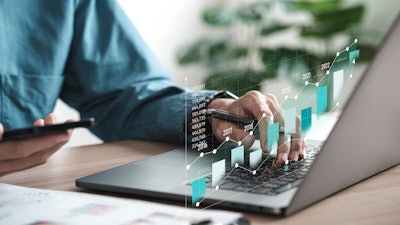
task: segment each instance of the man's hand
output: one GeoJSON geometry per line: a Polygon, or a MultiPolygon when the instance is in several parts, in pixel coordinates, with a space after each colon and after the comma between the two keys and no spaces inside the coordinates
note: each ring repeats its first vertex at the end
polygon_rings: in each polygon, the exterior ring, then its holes
{"type": "MultiPolygon", "coordinates": [[[[10,173],[26,169],[45,163],[49,157],[69,141],[73,130],[67,130],[59,133],[46,135],[44,136],[4,142],[0,142],[0,177],[10,173]]],[[[41,126],[55,124],[56,120],[54,114],[49,114],[44,119],[40,119],[34,122],[33,126],[41,126]]],[[[4,132],[2,124],[0,122],[0,141],[4,132]]]]}
{"type": "MultiPolygon", "coordinates": [[[[267,94],[263,94],[257,91],[250,91],[237,100],[233,99],[223,98],[216,99],[209,103],[208,108],[220,109],[242,117],[256,119],[259,121],[259,128],[261,148],[264,152],[268,152],[267,145],[267,129],[269,122],[279,122],[280,126],[284,126],[284,120],[279,110],[279,104],[274,95],[267,94]]],[[[301,134],[300,127],[300,121],[298,117],[296,119],[296,134],[289,136],[282,134],[280,136],[278,145],[277,160],[277,165],[287,164],[289,160],[297,160],[300,158],[304,158],[306,146],[304,139],[301,134]]],[[[245,139],[244,138],[250,133],[236,124],[215,118],[211,118],[211,122],[215,136],[221,141],[225,140],[226,136],[236,141],[243,141],[243,145],[247,147],[251,146],[256,138],[251,136],[245,139]],[[224,130],[229,130],[232,128],[228,135],[224,130]]]]}

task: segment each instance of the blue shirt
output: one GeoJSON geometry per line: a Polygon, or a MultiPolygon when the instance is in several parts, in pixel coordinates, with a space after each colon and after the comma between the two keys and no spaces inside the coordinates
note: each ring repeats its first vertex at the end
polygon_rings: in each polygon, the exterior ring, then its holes
{"type": "Polygon", "coordinates": [[[162,68],[118,4],[113,0],[75,0],[56,1],[52,0],[14,0],[10,1],[0,1],[0,120],[6,129],[30,126],[36,119],[41,118],[52,112],[57,98],[61,98],[66,103],[80,112],[82,118],[94,117],[97,125],[90,130],[103,140],[108,141],[133,138],[138,139],[164,141],[182,143],[184,139],[185,111],[189,116],[192,104],[190,91],[174,86],[168,73],[162,68]]]}

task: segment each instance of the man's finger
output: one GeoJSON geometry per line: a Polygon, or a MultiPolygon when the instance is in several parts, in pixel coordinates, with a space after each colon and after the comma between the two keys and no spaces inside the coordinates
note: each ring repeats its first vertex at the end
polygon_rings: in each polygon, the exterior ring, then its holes
{"type": "Polygon", "coordinates": [[[43,119],[40,119],[36,120],[33,124],[33,126],[44,126],[45,125],[45,121],[43,119]]]}
{"type": "Polygon", "coordinates": [[[297,161],[299,158],[303,158],[304,154],[303,153],[303,148],[301,144],[301,140],[297,140],[293,138],[291,141],[289,157],[289,160],[293,161],[297,161]]]}
{"type": "Polygon", "coordinates": [[[268,153],[269,151],[269,149],[267,147],[267,137],[268,133],[267,132],[268,126],[268,122],[266,117],[265,117],[258,121],[258,129],[260,144],[260,146],[263,152],[268,153]]]}
{"type": "Polygon", "coordinates": [[[276,98],[276,96],[271,94],[265,94],[267,102],[267,104],[272,113],[275,114],[280,108],[278,101],[276,98]]]}
{"type": "Polygon", "coordinates": [[[290,137],[286,135],[282,134],[281,134],[279,139],[277,153],[277,159],[276,163],[279,165],[283,165],[288,164],[289,155],[290,151],[290,137]]]}
{"type": "Polygon", "coordinates": [[[240,106],[243,107],[243,111],[247,114],[251,115],[259,121],[265,116],[273,117],[273,113],[269,107],[267,98],[264,95],[257,91],[250,91],[243,96],[239,99],[240,102],[240,106]]]}
{"type": "Polygon", "coordinates": [[[291,147],[289,156],[289,160],[297,160],[300,158],[304,158],[305,152],[305,144],[304,139],[301,133],[301,122],[299,117],[297,115],[296,118],[296,134],[293,134],[291,140],[291,147]]]}
{"type": "Polygon", "coordinates": [[[305,153],[306,147],[305,142],[301,134],[293,134],[290,141],[290,151],[288,157],[289,160],[296,161],[299,159],[305,158],[305,153]]]}
{"type": "Polygon", "coordinates": [[[51,125],[56,123],[56,118],[54,114],[52,113],[51,113],[47,115],[44,120],[46,126],[47,125],[51,125]]]}
{"type": "Polygon", "coordinates": [[[1,122],[0,125],[0,141],[2,139],[4,131],[4,128],[1,122]]]}

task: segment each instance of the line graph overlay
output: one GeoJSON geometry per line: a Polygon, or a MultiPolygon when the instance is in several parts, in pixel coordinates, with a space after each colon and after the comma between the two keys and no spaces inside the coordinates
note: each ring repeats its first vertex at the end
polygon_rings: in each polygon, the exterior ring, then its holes
{"type": "MultiPolygon", "coordinates": [[[[195,204],[198,208],[200,203],[215,191],[219,190],[228,177],[237,169],[246,171],[250,174],[256,175],[258,170],[266,163],[268,159],[276,157],[270,154],[263,160],[261,146],[266,146],[269,151],[281,148],[286,142],[278,146],[278,142],[273,140],[279,137],[280,124],[276,122],[271,124],[270,117],[263,117],[254,127],[243,140],[234,140],[227,137],[217,148],[207,152],[201,152],[197,158],[191,162],[186,164],[187,174],[187,181],[200,180],[211,174],[217,178],[212,178],[212,186],[214,189],[200,200],[198,197],[195,204]],[[249,138],[256,139],[250,148],[245,150],[242,143],[249,138]],[[229,171],[223,178],[222,171],[229,171]],[[221,165],[225,163],[225,168],[221,165]],[[214,167],[217,168],[214,172],[214,167]]],[[[284,113],[284,122],[285,134],[291,134],[295,133],[293,127],[296,115],[301,115],[302,129],[302,133],[306,133],[310,129],[316,124],[323,114],[329,113],[339,109],[342,103],[345,99],[342,93],[348,86],[350,81],[353,77],[352,72],[355,62],[360,53],[356,46],[357,38],[355,41],[343,51],[337,53],[329,69],[321,79],[315,83],[305,81],[304,85],[297,94],[290,96],[286,95],[284,100],[280,105],[279,111],[284,113]],[[316,113],[316,117],[312,116],[316,113]]],[[[214,204],[205,208],[212,207],[214,204]]],[[[192,201],[194,197],[192,192],[192,201]]],[[[258,185],[256,188],[263,185],[258,185]]]]}

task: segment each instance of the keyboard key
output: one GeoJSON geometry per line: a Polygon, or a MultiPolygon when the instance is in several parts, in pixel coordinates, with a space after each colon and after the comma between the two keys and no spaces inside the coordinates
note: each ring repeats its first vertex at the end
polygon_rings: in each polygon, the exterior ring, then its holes
{"type": "Polygon", "coordinates": [[[231,190],[241,185],[237,183],[229,182],[231,183],[227,183],[222,185],[221,186],[220,188],[222,189],[231,190]]]}
{"type": "Polygon", "coordinates": [[[248,192],[260,194],[265,194],[271,192],[272,189],[270,188],[266,188],[268,187],[260,186],[262,187],[258,187],[251,190],[248,192]]]}
{"type": "Polygon", "coordinates": [[[300,179],[293,182],[294,183],[289,183],[280,187],[277,188],[272,191],[276,193],[279,194],[283,192],[287,191],[293,188],[299,186],[302,181],[302,179],[300,179]]]}
{"type": "Polygon", "coordinates": [[[241,186],[237,186],[239,187],[234,188],[235,191],[244,192],[248,191],[252,188],[241,186]]]}

